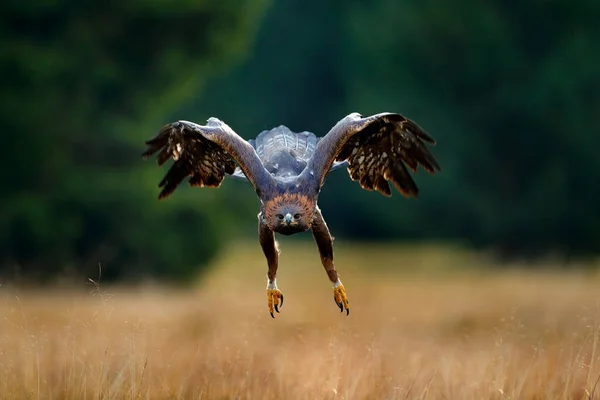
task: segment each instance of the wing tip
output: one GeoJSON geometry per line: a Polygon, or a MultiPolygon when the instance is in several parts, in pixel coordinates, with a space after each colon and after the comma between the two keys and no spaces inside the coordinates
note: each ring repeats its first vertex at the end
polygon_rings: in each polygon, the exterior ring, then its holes
{"type": "Polygon", "coordinates": [[[400,188],[397,186],[398,191],[406,198],[408,199],[413,198],[417,199],[419,196],[419,189],[417,188],[413,190],[406,189],[404,188],[400,188]]]}
{"type": "Polygon", "coordinates": [[[400,124],[400,128],[406,132],[405,124],[410,130],[410,132],[425,142],[433,146],[437,145],[437,141],[426,131],[418,124],[415,121],[408,118],[401,114],[397,113],[383,113],[377,115],[381,116],[387,122],[394,122],[400,124]]]}
{"type": "Polygon", "coordinates": [[[159,193],[158,198],[159,201],[164,200],[169,197],[172,193],[172,191],[168,191],[164,189],[159,193]]]}

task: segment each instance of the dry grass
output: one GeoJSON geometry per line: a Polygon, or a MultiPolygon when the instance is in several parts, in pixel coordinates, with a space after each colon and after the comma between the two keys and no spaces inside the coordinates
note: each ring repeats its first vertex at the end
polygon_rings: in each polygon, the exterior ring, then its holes
{"type": "Polygon", "coordinates": [[[337,262],[350,297],[351,316],[341,315],[332,301],[332,292],[313,245],[294,246],[285,240],[278,282],[287,299],[281,313],[272,321],[266,309],[264,260],[257,245],[233,247],[198,290],[185,292],[150,287],[140,290],[99,289],[90,293],[31,292],[0,287],[0,394],[1,398],[139,399],[195,398],[280,399],[600,399],[600,387],[593,392],[600,373],[600,279],[594,274],[572,273],[455,273],[456,266],[472,267],[483,261],[473,256],[440,249],[366,248],[337,247],[337,262]]]}

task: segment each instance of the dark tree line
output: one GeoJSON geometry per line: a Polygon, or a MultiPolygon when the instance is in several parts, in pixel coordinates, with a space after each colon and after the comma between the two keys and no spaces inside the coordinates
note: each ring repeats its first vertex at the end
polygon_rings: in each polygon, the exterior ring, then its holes
{"type": "Polygon", "coordinates": [[[398,194],[389,199],[361,190],[340,171],[329,178],[320,202],[337,236],[378,240],[403,238],[455,240],[494,250],[505,256],[535,256],[551,252],[564,255],[595,254],[600,248],[600,213],[596,212],[600,196],[600,186],[596,184],[600,171],[600,125],[596,122],[600,107],[600,27],[600,5],[594,2],[540,1],[463,1],[459,4],[433,0],[418,2],[398,2],[393,0],[334,2],[318,7],[316,1],[294,1],[274,4],[262,26],[253,57],[241,68],[208,87],[211,94],[186,111],[199,119],[218,114],[249,136],[281,122],[297,130],[309,130],[323,135],[341,117],[355,110],[367,114],[383,111],[401,112],[420,123],[439,143],[434,150],[442,166],[442,174],[433,178],[419,172],[415,178],[422,191],[418,201],[407,201],[398,194]],[[341,191],[352,195],[338,197],[341,191]]]}
{"type": "Polygon", "coordinates": [[[139,158],[144,142],[169,120],[184,119],[202,122],[212,115],[221,118],[247,139],[279,124],[324,135],[336,121],[351,112],[397,111],[415,120],[439,141],[435,151],[443,170],[435,178],[420,172],[415,178],[422,192],[418,201],[403,199],[398,192],[391,198],[364,191],[341,170],[331,174],[319,201],[335,237],[360,240],[426,239],[460,241],[513,256],[544,254],[549,251],[569,255],[594,254],[600,249],[599,172],[600,129],[597,118],[600,107],[600,3],[589,1],[463,1],[459,4],[437,0],[410,2],[380,0],[375,2],[296,0],[269,4],[247,0],[220,2],[159,2],[5,2],[0,8],[0,71],[2,76],[0,118],[3,128],[0,211],[0,272],[6,277],[22,274],[46,278],[68,269],[92,276],[100,260],[109,279],[144,275],[185,278],[214,255],[225,240],[255,235],[257,200],[247,184],[227,180],[219,190],[181,188],[166,202],[157,202],[157,184],[165,171],[139,158]]]}
{"type": "Polygon", "coordinates": [[[97,261],[105,265],[105,279],[138,275],[142,272],[160,276],[182,277],[214,255],[223,229],[209,201],[180,197],[172,202],[173,207],[160,207],[156,200],[154,171],[142,164],[140,157],[144,142],[182,102],[194,98],[210,78],[243,59],[253,39],[265,7],[262,1],[184,2],[161,0],[124,2],[10,2],[2,4],[0,70],[2,78],[0,118],[3,130],[1,181],[0,266],[4,276],[33,275],[43,279],[65,269],[95,277],[97,261]]]}

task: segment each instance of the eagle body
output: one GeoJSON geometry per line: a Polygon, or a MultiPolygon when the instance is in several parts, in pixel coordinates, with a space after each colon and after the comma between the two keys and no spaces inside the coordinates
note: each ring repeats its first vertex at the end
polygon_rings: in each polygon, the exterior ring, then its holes
{"type": "Polygon", "coordinates": [[[426,145],[435,145],[435,141],[414,122],[399,114],[381,113],[366,117],[353,112],[341,120],[322,138],[310,132],[294,132],[282,125],[262,132],[254,139],[245,141],[226,124],[215,118],[209,118],[205,126],[182,120],[164,126],[153,139],[147,140],[143,158],[157,153],[157,163],[162,166],[169,159],[175,160],[160,183],[159,200],[169,196],[186,177],[191,186],[219,187],[226,176],[249,181],[260,200],[260,211],[258,215],[258,232],[259,242],[267,260],[267,299],[271,317],[283,303],[283,296],[276,283],[279,251],[274,233],[286,235],[311,230],[317,246],[323,266],[333,286],[335,302],[342,312],[350,313],[348,299],[333,262],[333,239],[317,204],[318,196],[328,173],[337,168],[346,167],[351,179],[359,182],[363,189],[378,192],[391,197],[390,182],[406,197],[418,197],[418,188],[408,170],[415,172],[418,166],[433,174],[441,169],[426,145]]]}
{"type": "Polygon", "coordinates": [[[263,166],[274,179],[275,184],[270,187],[270,191],[260,193],[261,203],[261,210],[258,217],[261,222],[269,226],[273,231],[285,235],[292,235],[310,229],[317,202],[319,186],[313,174],[303,174],[307,169],[308,163],[314,152],[318,141],[317,136],[309,131],[293,132],[283,124],[275,128],[261,132],[256,138],[248,141],[254,148],[263,166]],[[277,219],[270,223],[266,216],[271,215],[286,216],[298,214],[305,218],[301,218],[298,223],[280,224],[277,219]]]}

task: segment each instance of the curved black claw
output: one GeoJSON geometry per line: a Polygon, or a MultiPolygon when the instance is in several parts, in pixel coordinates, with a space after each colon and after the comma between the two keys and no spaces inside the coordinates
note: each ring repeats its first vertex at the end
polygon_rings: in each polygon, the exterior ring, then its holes
{"type": "Polygon", "coordinates": [[[339,302],[337,302],[334,295],[334,301],[339,308],[340,308],[340,312],[344,312],[342,311],[344,310],[343,303],[339,302]]]}
{"type": "MultiPolygon", "coordinates": [[[[339,308],[340,308],[340,312],[343,312],[344,310],[344,306],[342,302],[337,302],[337,301],[334,296],[334,301],[339,308]]],[[[349,313],[349,308],[346,308],[346,314],[348,317],[349,313]]]]}
{"type": "Polygon", "coordinates": [[[267,289],[267,294],[268,306],[271,317],[275,319],[274,312],[280,313],[280,309],[283,304],[283,295],[279,289],[267,289]]]}
{"type": "Polygon", "coordinates": [[[283,306],[283,295],[284,294],[280,293],[280,303],[278,304],[274,304],[274,310],[278,313],[280,312],[279,309],[280,308],[283,306]]]}
{"type": "Polygon", "coordinates": [[[346,294],[345,289],[342,284],[338,282],[338,284],[334,285],[334,300],[336,304],[339,308],[341,313],[346,309],[346,315],[349,315],[349,302],[346,294]]]}

